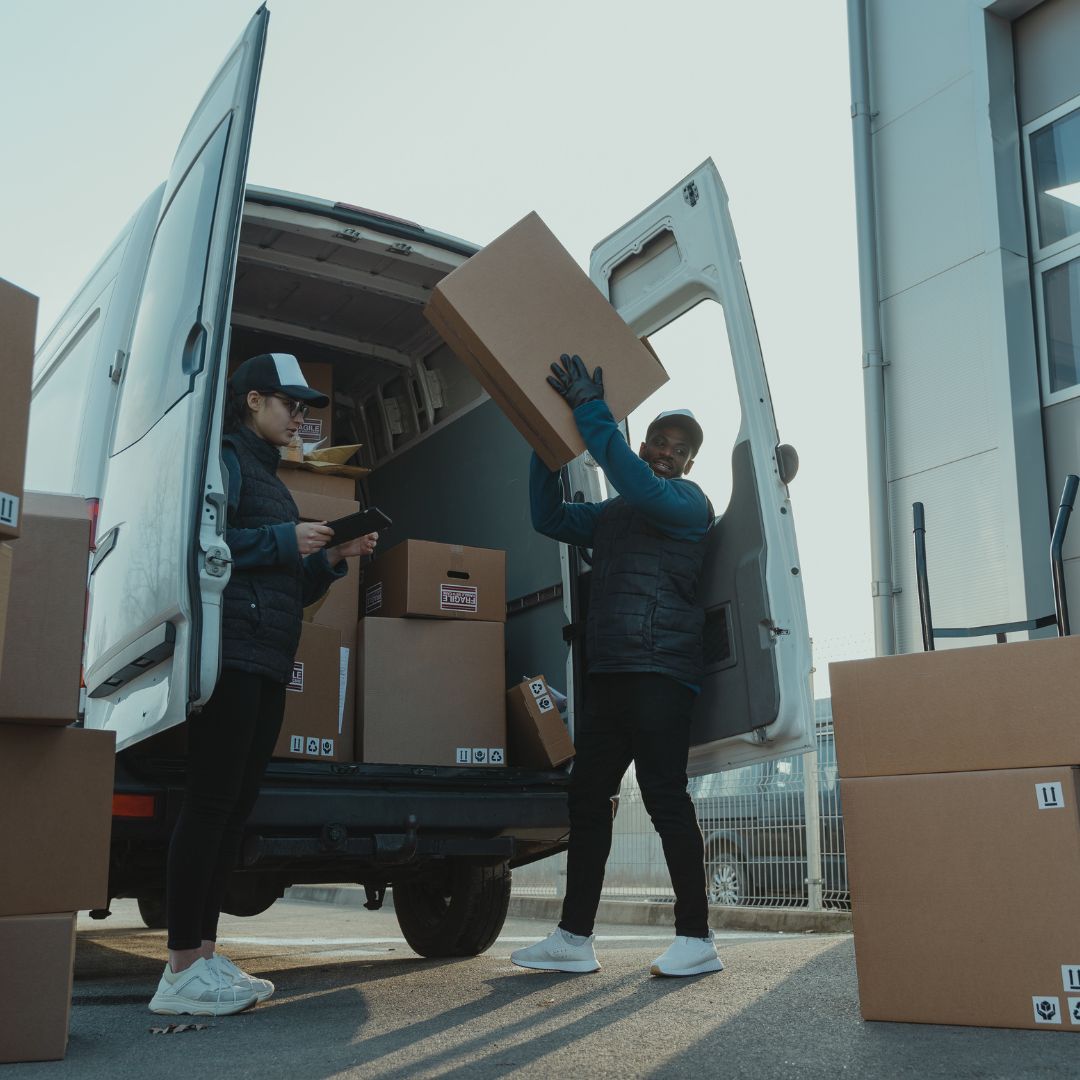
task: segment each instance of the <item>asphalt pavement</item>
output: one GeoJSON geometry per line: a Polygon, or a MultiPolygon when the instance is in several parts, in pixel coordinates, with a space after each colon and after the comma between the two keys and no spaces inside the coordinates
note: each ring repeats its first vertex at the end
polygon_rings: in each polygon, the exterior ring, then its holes
{"type": "Polygon", "coordinates": [[[239,1016],[198,1021],[204,1029],[170,1034],[151,1034],[174,1018],[156,1017],[145,1008],[163,967],[164,933],[143,929],[133,902],[118,902],[105,923],[80,917],[70,1044],[65,1061],[0,1067],[1,1080],[134,1077],[329,1078],[400,1080],[416,1077],[494,1077],[683,1078],[924,1077],[981,1078],[1077,1076],[1080,1044],[1072,1033],[864,1023],[859,1017],[852,942],[848,934],[718,932],[725,972],[688,979],[650,977],[649,964],[670,942],[670,933],[656,926],[599,925],[600,973],[575,976],[524,971],[509,964],[508,952],[547,933],[551,924],[512,918],[492,950],[469,960],[426,960],[413,954],[400,935],[392,910],[369,912],[351,907],[285,900],[257,918],[222,920],[220,948],[252,973],[275,980],[279,989],[272,999],[239,1016]]]}

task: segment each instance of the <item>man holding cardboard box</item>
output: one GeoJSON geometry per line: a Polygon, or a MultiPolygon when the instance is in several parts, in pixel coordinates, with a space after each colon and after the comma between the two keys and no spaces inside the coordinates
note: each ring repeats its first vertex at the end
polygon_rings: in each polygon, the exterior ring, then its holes
{"type": "Polygon", "coordinates": [[[580,357],[563,355],[548,381],[568,402],[586,446],[620,495],[599,504],[563,502],[558,477],[533,454],[530,481],[533,528],[556,540],[593,549],[589,612],[586,630],[587,677],[583,715],[575,735],[576,755],[569,797],[570,830],[566,894],[560,924],[543,942],[511,953],[512,962],[522,967],[573,972],[598,970],[592,932],[612,837],[611,801],[629,764],[634,761],[645,805],[661,838],[675,894],[675,941],[650,967],[654,975],[687,976],[722,970],[708,922],[703,841],[687,786],[690,717],[701,676],[701,637],[705,614],[696,597],[713,510],[699,486],[685,479],[704,436],[689,410],[661,413],[650,425],[636,457],[626,442],[605,402],[601,369],[590,376],[580,357]]]}
{"type": "Polygon", "coordinates": [[[229,381],[223,456],[228,474],[227,542],[233,559],[233,572],[224,594],[222,626],[222,673],[206,707],[188,720],[188,771],[184,803],[170,842],[166,885],[169,960],[149,1007],[161,1014],[226,1015],[240,1011],[274,993],[272,982],[251,977],[215,951],[218,919],[229,875],[236,865],[246,819],[252,811],[283,720],[286,689],[301,633],[303,607],[316,601],[346,571],[345,558],[372,553],[376,538],[373,533],[332,547],[333,533],[325,522],[301,522],[293,497],[277,475],[280,451],[295,436],[309,404],[325,408],[330,400],[308,385],[294,356],[275,353],[252,357],[239,366],[229,381]]]}

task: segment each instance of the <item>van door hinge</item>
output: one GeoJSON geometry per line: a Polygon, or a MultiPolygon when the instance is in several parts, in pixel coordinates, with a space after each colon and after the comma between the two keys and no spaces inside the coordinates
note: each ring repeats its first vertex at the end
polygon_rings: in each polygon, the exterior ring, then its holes
{"type": "Polygon", "coordinates": [[[127,355],[125,351],[118,349],[115,354],[114,360],[109,370],[109,378],[114,383],[119,383],[123,372],[127,355]]]}
{"type": "Polygon", "coordinates": [[[206,572],[213,577],[222,577],[227,573],[232,563],[229,550],[219,547],[213,547],[206,552],[204,562],[206,572]]]}

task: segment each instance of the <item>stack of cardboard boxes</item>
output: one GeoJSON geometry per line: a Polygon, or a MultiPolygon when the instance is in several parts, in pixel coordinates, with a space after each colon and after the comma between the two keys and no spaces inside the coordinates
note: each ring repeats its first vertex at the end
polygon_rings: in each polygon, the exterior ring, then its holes
{"type": "Polygon", "coordinates": [[[1080,922],[1075,915],[1080,888],[1080,723],[1080,637],[884,657],[829,666],[862,1014],[867,1019],[1080,1032],[1080,922]]]}
{"type": "Polygon", "coordinates": [[[379,556],[365,569],[362,594],[363,607],[358,636],[359,683],[356,738],[357,761],[388,763],[501,766],[506,764],[505,665],[506,559],[502,551],[407,539],[379,556]]]}
{"type": "Polygon", "coordinates": [[[5,964],[0,986],[0,1062],[57,1059],[65,1055],[71,997],[76,911],[107,906],[109,847],[115,740],[113,734],[70,727],[77,717],[90,531],[86,506],[82,498],[22,492],[37,300],[0,280],[0,365],[5,373],[9,417],[0,437],[0,732],[0,956],[5,964]]]}

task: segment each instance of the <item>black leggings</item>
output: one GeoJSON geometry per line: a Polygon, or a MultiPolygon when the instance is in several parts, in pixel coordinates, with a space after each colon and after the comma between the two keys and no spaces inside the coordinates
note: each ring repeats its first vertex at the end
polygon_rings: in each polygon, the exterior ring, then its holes
{"type": "Polygon", "coordinates": [[[671,677],[652,673],[624,673],[587,677],[583,715],[575,736],[576,752],[569,795],[570,832],[568,849],[567,884],[560,926],[569,933],[591,935],[600,898],[612,836],[612,799],[629,764],[633,760],[644,804],[660,837],[675,896],[674,914],[676,935],[705,938],[709,932],[703,840],[687,785],[690,718],[695,696],[692,690],[671,677]]]}
{"type": "Polygon", "coordinates": [[[168,856],[166,888],[169,950],[198,949],[203,940],[216,941],[218,920],[229,876],[237,864],[245,824],[257,800],[261,781],[280,731],[285,703],[285,685],[247,672],[224,670],[206,707],[188,720],[188,760],[186,796],[171,838],[168,856]]]}

